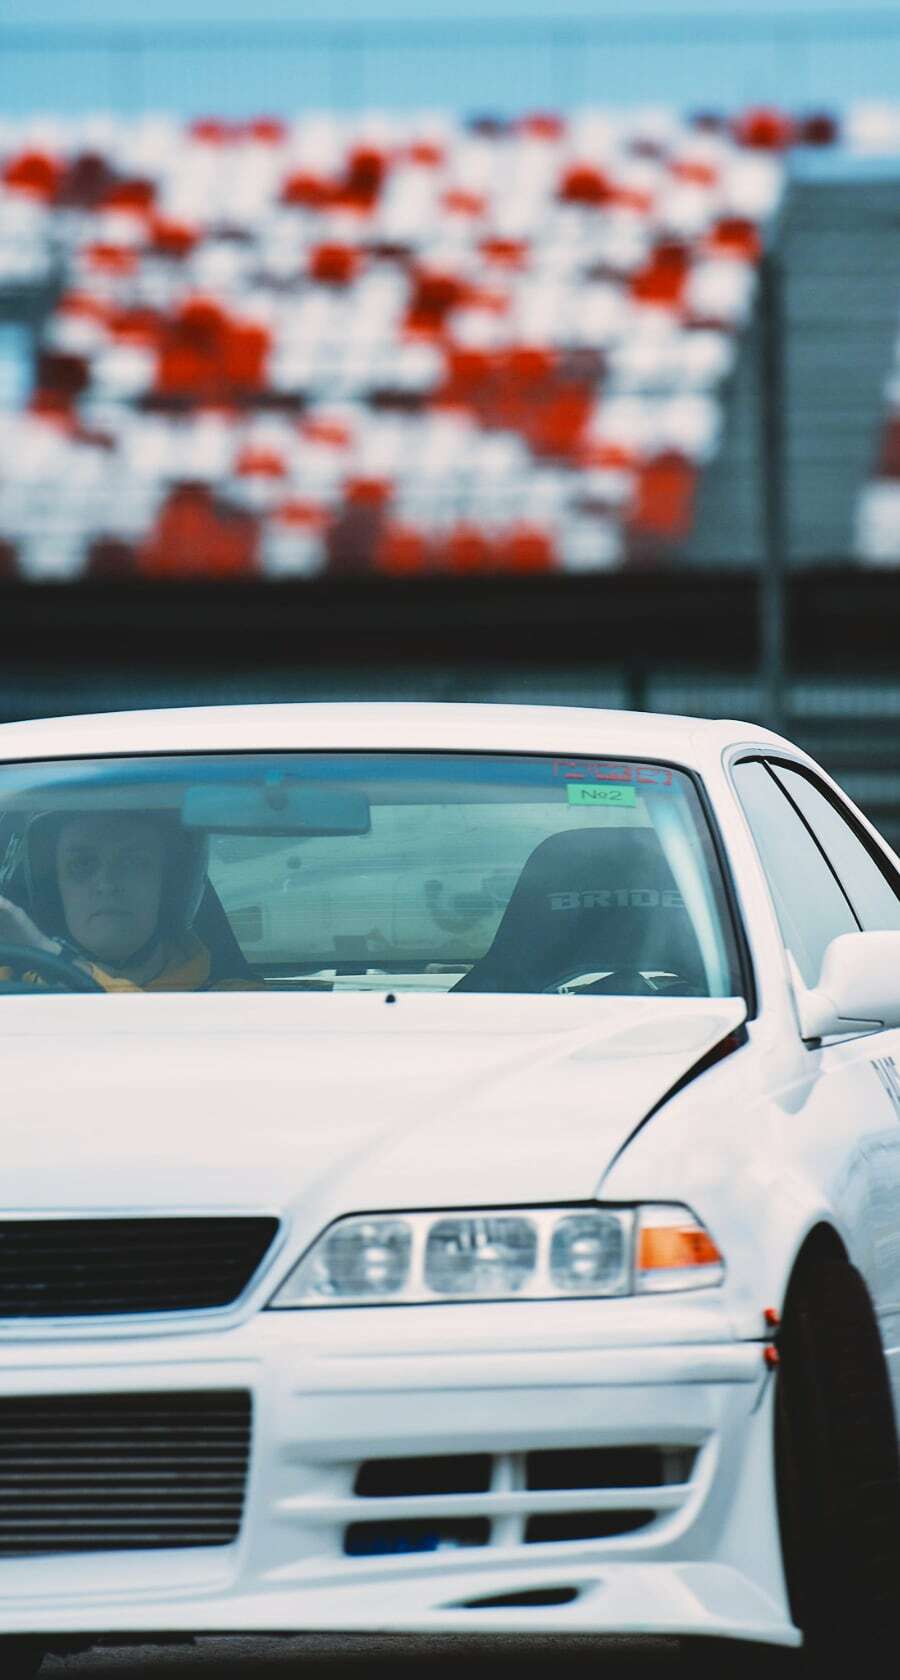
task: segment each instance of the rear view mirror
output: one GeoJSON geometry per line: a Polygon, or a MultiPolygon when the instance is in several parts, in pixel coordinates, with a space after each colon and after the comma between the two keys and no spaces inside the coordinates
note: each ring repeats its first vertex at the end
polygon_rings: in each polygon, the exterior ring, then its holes
{"type": "Polygon", "coordinates": [[[303,785],[278,775],[258,784],[229,784],[191,786],[184,792],[181,808],[181,819],[185,827],[218,834],[274,836],[334,836],[367,834],[371,827],[370,805],[366,795],[356,790],[303,785]]]}

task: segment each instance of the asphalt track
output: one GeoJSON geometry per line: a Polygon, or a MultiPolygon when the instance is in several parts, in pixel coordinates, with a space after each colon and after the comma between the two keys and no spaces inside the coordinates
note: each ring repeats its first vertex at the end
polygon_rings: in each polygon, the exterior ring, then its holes
{"type": "Polygon", "coordinates": [[[680,1680],[689,1670],[676,1641],[578,1638],[561,1640],[548,1635],[503,1637],[475,1642],[461,1635],[440,1640],[379,1636],[369,1638],[311,1635],[293,1638],[203,1639],[191,1646],[151,1647],[105,1647],[65,1658],[45,1658],[39,1680],[284,1680],[302,1673],[304,1680],[420,1680],[459,1680],[548,1680],[555,1670],[564,1669],[565,1680],[598,1680],[598,1668],[606,1680],[680,1680]]]}

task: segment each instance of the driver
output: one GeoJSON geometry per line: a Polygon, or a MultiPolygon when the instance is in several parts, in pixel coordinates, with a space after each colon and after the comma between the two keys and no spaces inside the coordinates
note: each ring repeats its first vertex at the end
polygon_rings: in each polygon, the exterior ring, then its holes
{"type": "MultiPolygon", "coordinates": [[[[29,910],[0,896],[0,941],[65,959],[84,970],[106,991],[223,989],[253,985],[251,971],[235,959],[232,973],[214,974],[211,953],[191,927],[206,886],[208,849],[205,836],[187,831],[170,812],[100,812],[77,814],[47,814],[32,819],[24,838],[24,872],[29,910]]],[[[48,984],[38,966],[22,976],[33,984],[48,984]]],[[[0,967],[0,979],[10,978],[11,970],[0,967]]]]}

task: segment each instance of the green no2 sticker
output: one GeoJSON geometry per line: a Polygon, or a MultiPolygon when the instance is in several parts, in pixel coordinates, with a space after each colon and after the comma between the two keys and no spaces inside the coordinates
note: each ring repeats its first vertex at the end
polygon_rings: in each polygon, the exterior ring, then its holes
{"type": "Polygon", "coordinates": [[[576,805],[593,805],[627,807],[636,807],[637,797],[636,791],[632,786],[617,784],[576,784],[568,783],[566,790],[568,803],[576,805]]]}

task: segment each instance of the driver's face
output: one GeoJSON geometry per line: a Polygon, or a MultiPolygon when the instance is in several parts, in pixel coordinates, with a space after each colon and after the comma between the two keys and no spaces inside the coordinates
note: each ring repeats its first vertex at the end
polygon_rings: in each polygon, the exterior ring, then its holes
{"type": "Polygon", "coordinates": [[[153,936],[158,922],[164,863],[164,840],[156,828],[138,816],[74,817],[63,825],[58,843],[57,862],[58,882],[68,929],[73,939],[96,957],[123,964],[153,936]]]}

